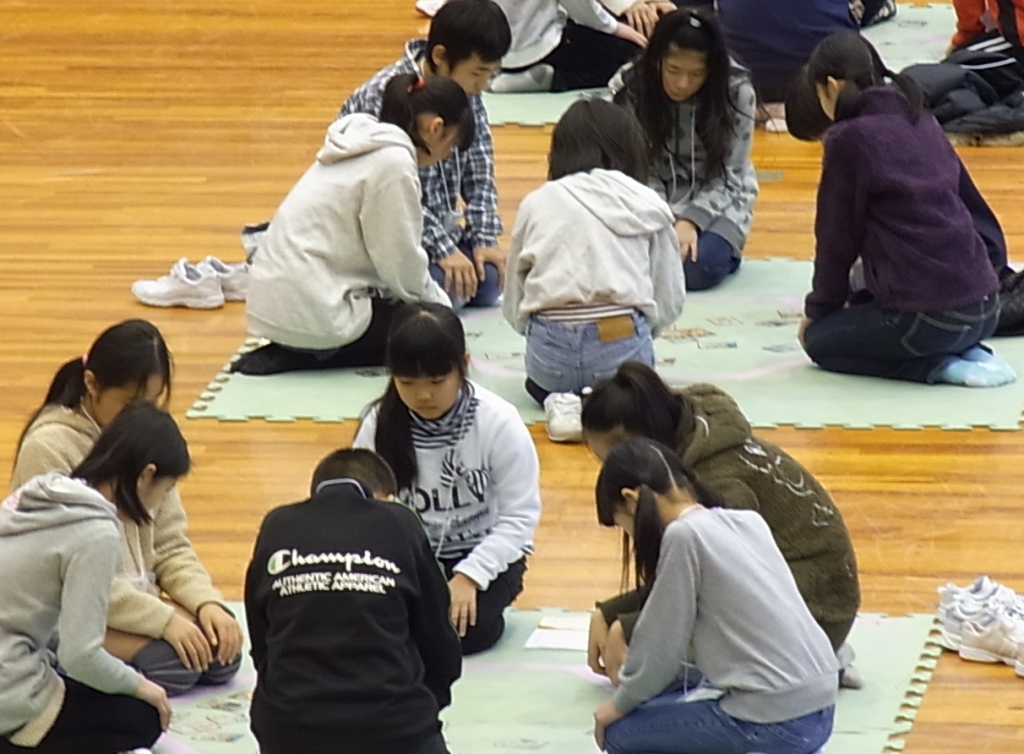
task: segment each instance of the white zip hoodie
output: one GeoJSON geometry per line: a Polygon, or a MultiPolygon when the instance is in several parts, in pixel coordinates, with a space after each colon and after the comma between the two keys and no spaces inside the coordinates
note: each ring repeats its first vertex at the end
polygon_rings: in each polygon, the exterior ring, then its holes
{"type": "Polygon", "coordinates": [[[511,49],[502,60],[502,67],[506,69],[524,68],[540,61],[559,46],[568,17],[581,25],[612,35],[618,26],[617,20],[595,0],[495,0],[505,13],[510,25],[512,40],[511,49]]]}
{"type": "Polygon", "coordinates": [[[0,736],[18,731],[17,739],[20,745],[36,745],[54,723],[63,697],[63,685],[54,666],[58,662],[68,677],[106,694],[134,694],[140,675],[104,650],[110,585],[120,558],[120,530],[115,506],[79,480],[69,479],[57,471],[35,477],[8,497],[0,507],[0,715],[0,736]]]}
{"type": "Polygon", "coordinates": [[[527,196],[520,205],[507,258],[507,277],[503,302],[503,315],[517,331],[524,334],[531,315],[544,310],[586,305],[614,305],[635,308],[645,316],[654,334],[675,321],[682,312],[685,296],[683,271],[672,212],[667,203],[649,188],[618,171],[596,169],[586,173],[575,173],[545,184],[527,196]]]}
{"type": "Polygon", "coordinates": [[[447,295],[429,276],[427,256],[420,245],[422,226],[421,193],[415,147],[405,131],[364,114],[352,114],[332,123],[315,161],[281,203],[253,260],[247,306],[250,333],[288,347],[312,349],[333,349],[355,341],[370,327],[372,294],[413,302],[425,301],[451,305],[447,295]]]}

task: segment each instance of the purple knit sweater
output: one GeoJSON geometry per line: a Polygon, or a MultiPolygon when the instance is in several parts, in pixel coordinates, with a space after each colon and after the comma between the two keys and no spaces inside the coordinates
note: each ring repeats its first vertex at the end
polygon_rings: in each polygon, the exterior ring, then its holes
{"type": "Polygon", "coordinates": [[[849,271],[858,257],[863,259],[867,289],[881,306],[902,311],[939,311],[967,305],[997,291],[999,284],[969,213],[958,194],[960,163],[935,118],[925,111],[912,123],[905,98],[897,89],[885,85],[863,91],[859,113],[833,124],[826,136],[815,227],[817,243],[812,291],[806,298],[805,313],[814,320],[844,306],[849,293],[849,271]]]}

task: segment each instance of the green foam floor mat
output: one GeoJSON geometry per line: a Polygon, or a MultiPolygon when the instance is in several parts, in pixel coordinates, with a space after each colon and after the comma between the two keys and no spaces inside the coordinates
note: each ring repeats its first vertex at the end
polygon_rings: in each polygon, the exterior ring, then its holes
{"type": "MultiPolygon", "coordinates": [[[[791,425],[809,429],[832,425],[850,428],[892,427],[915,430],[928,425],[954,430],[981,427],[1017,431],[1024,402],[1024,380],[1000,388],[976,389],[942,385],[933,386],[824,372],[811,364],[795,339],[804,297],[810,287],[812,262],[772,259],[744,261],[739,271],[715,290],[689,294],[681,319],[655,342],[659,373],[674,386],[711,381],[732,395],[755,427],[791,425]]],[[[383,393],[387,378],[382,368],[293,373],[259,378],[220,372],[186,414],[191,419],[294,421],[301,418],[329,422],[357,418],[365,407],[383,393]]],[[[527,424],[543,420],[543,412],[523,389],[525,340],[511,329],[497,308],[464,310],[463,317],[472,358],[471,378],[515,404],[527,424]]],[[[995,352],[1024,376],[1024,337],[991,340],[995,352]]]]}
{"type": "MultiPolygon", "coordinates": [[[[597,754],[592,737],[592,711],[612,694],[608,681],[588,671],[582,651],[526,649],[524,643],[544,616],[574,616],[561,610],[507,611],[507,631],[495,649],[465,660],[463,675],[453,689],[453,704],[443,715],[446,738],[452,754],[481,754],[494,751],[539,751],[554,754],[597,754]]],[[[931,614],[896,617],[867,613],[859,616],[849,641],[857,653],[855,664],[866,681],[863,690],[840,690],[834,732],[821,754],[878,754],[903,748],[902,736],[910,732],[940,650],[929,638],[935,621],[931,614]]],[[[248,656],[236,680],[226,687],[207,688],[173,700],[174,716],[170,730],[154,748],[154,754],[256,754],[256,745],[248,730],[249,698],[255,679],[248,656]]],[[[231,605],[239,616],[245,615],[241,605],[231,605]]]]}
{"type": "Polygon", "coordinates": [[[876,47],[889,69],[898,72],[911,65],[922,63],[936,63],[943,59],[956,29],[956,16],[952,3],[923,6],[900,4],[895,18],[863,30],[862,34],[876,47]]]}
{"type": "Polygon", "coordinates": [[[543,92],[537,93],[498,94],[484,91],[481,96],[491,125],[506,125],[541,126],[557,123],[566,110],[577,100],[592,97],[610,98],[610,92],[603,88],[554,93],[543,92]]]}

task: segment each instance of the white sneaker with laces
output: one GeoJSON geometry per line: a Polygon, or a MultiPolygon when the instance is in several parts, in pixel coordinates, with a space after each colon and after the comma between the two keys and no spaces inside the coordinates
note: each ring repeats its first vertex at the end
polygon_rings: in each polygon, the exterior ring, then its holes
{"type": "Polygon", "coordinates": [[[948,650],[959,651],[963,626],[968,621],[982,621],[1000,611],[1004,606],[1011,605],[1024,613],[1024,601],[1011,589],[985,576],[980,576],[972,585],[962,588],[950,583],[939,589],[940,602],[937,613],[942,625],[939,643],[948,650]]]}
{"type": "Polygon", "coordinates": [[[1011,608],[988,616],[981,620],[967,622],[963,625],[961,646],[958,653],[962,659],[977,662],[994,663],[999,662],[1016,667],[1024,662],[1024,622],[1021,615],[1014,612],[1011,608]]]}
{"type": "Polygon", "coordinates": [[[582,441],[582,424],[581,420],[582,406],[582,401],[580,397],[572,393],[552,393],[544,401],[548,437],[554,442],[578,443],[582,441]]]}
{"type": "Polygon", "coordinates": [[[167,307],[180,306],[199,309],[213,309],[223,306],[225,299],[216,271],[203,261],[196,265],[192,265],[183,257],[172,268],[169,274],[155,280],[142,280],[134,282],[131,288],[133,294],[143,303],[150,306],[167,307]]]}
{"type": "Polygon", "coordinates": [[[225,301],[245,301],[249,282],[249,274],[248,265],[244,262],[226,264],[217,258],[209,255],[204,261],[214,270],[220,282],[225,301]]]}

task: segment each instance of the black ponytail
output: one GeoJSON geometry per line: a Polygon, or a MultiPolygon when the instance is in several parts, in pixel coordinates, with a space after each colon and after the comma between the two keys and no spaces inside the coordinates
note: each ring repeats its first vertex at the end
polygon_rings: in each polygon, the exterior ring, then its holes
{"type": "MultiPolygon", "coordinates": [[[[654,583],[664,527],[657,512],[655,494],[668,495],[674,488],[684,491],[696,502],[707,508],[723,507],[723,499],[700,482],[692,470],[685,466],[670,448],[651,440],[638,438],[626,441],[616,446],[607,457],[598,479],[595,492],[598,521],[602,526],[613,526],[615,514],[625,505],[622,489],[639,489],[632,544],[632,558],[637,588],[650,588],[654,583]]],[[[628,581],[629,554],[629,540],[624,537],[623,582],[628,581]]]]}
{"type": "Polygon", "coordinates": [[[85,371],[91,371],[100,390],[129,387],[137,389],[139,396],[143,393],[150,378],[158,375],[163,386],[160,402],[165,406],[171,399],[172,359],[165,341],[159,330],[148,321],[135,319],[122,322],[107,329],[97,338],[86,354],[68,361],[58,370],[51,383],[43,403],[26,423],[18,442],[19,451],[29,429],[44,409],[50,406],[78,407],[86,396],[85,371]]]}
{"type": "Polygon", "coordinates": [[[914,123],[924,108],[925,100],[923,92],[913,80],[902,74],[895,74],[886,67],[876,49],[857,32],[841,31],[831,35],[818,44],[812,53],[807,65],[806,79],[810,86],[826,85],[829,77],[846,82],[837,98],[836,121],[857,115],[862,107],[862,92],[870,87],[883,85],[888,79],[901,91],[907,102],[907,115],[914,123]]]}
{"type": "Polygon", "coordinates": [[[692,404],[683,396],[672,391],[654,370],[642,363],[630,361],[622,363],[613,377],[597,385],[583,403],[582,424],[584,433],[605,433],[621,428],[629,434],[649,438],[669,447],[686,447],[694,425],[692,404]]]}
{"type": "Polygon", "coordinates": [[[385,365],[391,376],[386,391],[379,401],[374,443],[377,453],[384,459],[394,472],[399,491],[411,489],[418,474],[418,466],[413,442],[409,409],[402,401],[395,386],[395,377],[409,378],[442,377],[456,370],[465,379],[466,345],[464,328],[461,321],[449,307],[431,303],[410,303],[403,306],[393,317],[389,331],[385,355],[385,365]]]}
{"type": "Polygon", "coordinates": [[[385,87],[379,119],[381,123],[388,123],[401,127],[418,148],[429,154],[429,150],[420,137],[417,122],[418,115],[428,114],[440,117],[446,127],[456,127],[459,132],[458,149],[467,150],[475,138],[475,123],[473,111],[464,90],[453,80],[440,76],[432,76],[425,79],[417,74],[401,74],[391,79],[385,87]]]}

